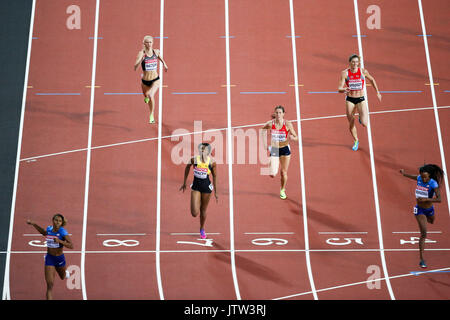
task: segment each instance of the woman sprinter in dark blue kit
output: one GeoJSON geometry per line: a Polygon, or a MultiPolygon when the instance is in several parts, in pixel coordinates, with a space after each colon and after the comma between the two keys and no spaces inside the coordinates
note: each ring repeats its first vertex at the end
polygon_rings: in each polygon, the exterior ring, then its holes
{"type": "Polygon", "coordinates": [[[73,250],[73,245],[67,231],[63,228],[66,224],[66,221],[63,215],[59,214],[55,214],[52,219],[52,225],[47,227],[45,230],[35,223],[30,220],[27,220],[27,224],[31,225],[41,234],[46,237],[47,253],[45,257],[45,278],[47,286],[46,297],[48,301],[53,299],[52,291],[56,272],[63,281],[67,277],[66,272],[66,261],[63,252],[63,246],[73,250]]]}
{"type": "Polygon", "coordinates": [[[415,190],[416,204],[413,209],[413,211],[419,226],[421,235],[419,242],[420,260],[419,265],[423,268],[427,268],[423,255],[425,242],[427,234],[427,223],[433,224],[435,219],[435,215],[433,203],[441,203],[441,196],[439,186],[441,184],[444,173],[440,167],[434,164],[426,164],[419,168],[419,175],[414,175],[405,173],[404,169],[400,169],[400,173],[404,176],[413,180],[417,181],[416,189],[415,190]]]}

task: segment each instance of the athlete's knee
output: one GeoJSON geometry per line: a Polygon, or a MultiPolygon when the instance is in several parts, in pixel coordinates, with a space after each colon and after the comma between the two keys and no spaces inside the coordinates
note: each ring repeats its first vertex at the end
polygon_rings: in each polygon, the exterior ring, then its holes
{"type": "Polygon", "coordinates": [[[281,169],[280,172],[281,176],[284,176],[282,177],[287,178],[288,174],[288,171],[285,169],[281,169]]]}
{"type": "Polygon", "coordinates": [[[197,217],[200,212],[198,209],[191,209],[191,214],[193,217],[197,217]]]}

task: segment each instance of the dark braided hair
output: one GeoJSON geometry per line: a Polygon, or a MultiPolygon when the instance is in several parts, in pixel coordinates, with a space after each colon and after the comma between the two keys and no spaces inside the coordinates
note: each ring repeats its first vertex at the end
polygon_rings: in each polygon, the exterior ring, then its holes
{"type": "Polygon", "coordinates": [[[441,184],[443,176],[444,176],[444,172],[438,165],[432,164],[426,164],[419,168],[419,172],[421,173],[425,172],[429,173],[430,177],[431,178],[438,182],[439,186],[441,184]]]}

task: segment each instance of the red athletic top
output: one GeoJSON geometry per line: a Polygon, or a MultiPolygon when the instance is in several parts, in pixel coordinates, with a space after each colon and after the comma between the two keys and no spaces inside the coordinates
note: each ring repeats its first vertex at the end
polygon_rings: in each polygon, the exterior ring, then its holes
{"type": "Polygon", "coordinates": [[[284,121],[281,129],[277,129],[275,125],[275,120],[272,121],[272,126],[271,131],[272,141],[281,142],[287,141],[288,133],[288,131],[286,127],[286,122],[284,121]]]}
{"type": "Polygon", "coordinates": [[[351,91],[356,91],[363,90],[365,78],[360,69],[359,67],[356,73],[352,73],[350,68],[349,70],[348,68],[348,73],[345,81],[347,85],[351,91]]]}

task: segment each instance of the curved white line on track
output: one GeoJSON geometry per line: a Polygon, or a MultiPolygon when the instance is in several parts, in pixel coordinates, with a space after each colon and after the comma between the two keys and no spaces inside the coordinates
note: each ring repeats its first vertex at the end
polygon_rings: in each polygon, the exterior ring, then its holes
{"type": "MultiPolygon", "coordinates": [[[[368,111],[367,136],[368,136],[369,152],[371,167],[374,197],[374,201],[376,213],[377,226],[378,230],[378,234],[380,249],[380,255],[382,266],[383,272],[385,276],[388,291],[390,296],[393,301],[395,298],[389,279],[385,258],[384,251],[383,236],[379,203],[376,175],[374,155],[371,129],[370,114],[368,111]]],[[[355,21],[357,30],[358,40],[358,45],[360,57],[360,64],[361,68],[364,68],[363,50],[362,45],[360,27],[358,5],[357,0],[354,0],[354,5],[355,21]]],[[[369,112],[369,103],[367,97],[367,91],[365,86],[364,89],[364,93],[366,100],[367,109],[369,112]]]]}
{"type": "MultiPolygon", "coordinates": [[[[158,139],[158,137],[153,137],[151,138],[147,138],[116,143],[105,145],[95,146],[91,148],[93,150],[131,144],[136,143],[144,142],[153,141],[158,139]]],[[[67,154],[70,153],[86,151],[86,148],[80,148],[82,149],[77,149],[48,154],[38,156],[34,156],[26,158],[21,159],[20,161],[33,161],[37,159],[67,154]]],[[[161,139],[167,139],[175,137],[181,137],[185,136],[219,131],[224,131],[228,128],[218,128],[216,129],[211,129],[200,131],[196,131],[185,133],[172,135],[162,136],[161,139]]],[[[369,112],[369,114],[379,114],[401,112],[416,111],[431,110],[435,109],[432,107],[425,107],[421,108],[401,109],[393,110],[389,110],[369,112]]],[[[335,118],[344,118],[347,116],[344,114],[340,115],[335,115],[301,119],[301,121],[323,120],[335,118]]],[[[262,122],[257,124],[252,124],[230,127],[233,129],[246,128],[262,126],[263,124],[262,122]]],[[[441,106],[436,109],[446,109],[450,108],[450,106],[441,106]]],[[[297,122],[297,119],[291,119],[290,122],[297,122]]]]}
{"type": "Polygon", "coordinates": [[[18,177],[20,162],[21,147],[22,143],[24,117],[25,111],[27,90],[28,84],[29,69],[31,53],[32,41],[34,26],[35,10],[36,0],[33,0],[32,4],[30,22],[28,44],[27,58],[25,71],[22,104],[21,111],[20,126],[18,140],[16,160],[14,184],[11,205],[10,221],[9,230],[7,251],[6,254],[5,269],[2,298],[4,300],[11,300],[9,276],[10,278],[10,260],[12,240],[13,229],[15,212],[15,208],[17,191],[18,177]]]}
{"type": "MultiPolygon", "coordinates": [[[[450,266],[446,268],[437,269],[433,270],[429,270],[425,272],[417,272],[417,274],[410,274],[412,273],[388,277],[390,278],[384,278],[376,279],[377,282],[378,281],[384,281],[389,282],[390,279],[395,279],[404,277],[417,276],[424,273],[430,273],[450,270],[450,266]]],[[[322,289],[318,289],[317,292],[321,292],[339,289],[342,288],[364,284],[373,283],[375,280],[371,279],[373,280],[369,280],[358,282],[348,284],[337,286],[322,289]]],[[[275,300],[280,300],[287,299],[299,296],[311,294],[313,292],[302,292],[304,293],[299,293],[287,296],[272,299],[275,300]]]]}
{"type": "Polygon", "coordinates": [[[289,0],[290,12],[291,35],[294,76],[294,85],[296,105],[297,123],[297,128],[299,151],[300,171],[301,185],[302,207],[304,231],[305,247],[305,254],[307,270],[312,293],[315,300],[318,300],[311,265],[310,259],[308,227],[307,212],[306,197],[305,184],[304,167],[303,158],[302,135],[301,125],[300,108],[298,85],[298,77],[297,60],[296,43],[294,19],[293,0],[289,0]]]}

